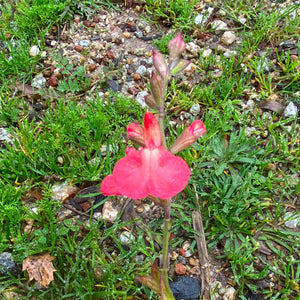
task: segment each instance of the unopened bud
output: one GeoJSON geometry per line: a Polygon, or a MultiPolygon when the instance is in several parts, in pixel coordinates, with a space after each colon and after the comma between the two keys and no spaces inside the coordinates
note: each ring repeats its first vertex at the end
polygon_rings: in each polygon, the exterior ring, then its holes
{"type": "Polygon", "coordinates": [[[196,120],[188,127],[183,131],[173,144],[170,149],[170,152],[174,155],[190,146],[202,135],[206,133],[206,129],[204,123],[200,120],[196,120]]]}
{"type": "Polygon", "coordinates": [[[183,52],[185,51],[186,47],[186,45],[183,39],[181,31],[180,33],[178,33],[176,37],[170,40],[168,44],[169,54],[169,61],[171,61],[175,59],[178,59],[183,52]]]}
{"type": "Polygon", "coordinates": [[[128,125],[127,130],[127,135],[129,139],[135,142],[139,145],[141,146],[145,146],[144,137],[144,133],[143,129],[140,125],[135,123],[132,123],[128,125]]]}
{"type": "Polygon", "coordinates": [[[156,51],[153,51],[153,64],[155,68],[160,75],[160,76],[164,78],[167,74],[167,66],[164,58],[163,55],[156,51]]]}
{"type": "Polygon", "coordinates": [[[150,82],[151,92],[154,99],[157,104],[160,105],[162,102],[162,80],[160,76],[154,72],[153,71],[150,80],[150,82]]]}
{"type": "Polygon", "coordinates": [[[145,99],[145,103],[151,108],[153,109],[157,109],[158,108],[157,104],[154,99],[152,95],[148,94],[149,95],[146,95],[144,99],[145,99]]]}

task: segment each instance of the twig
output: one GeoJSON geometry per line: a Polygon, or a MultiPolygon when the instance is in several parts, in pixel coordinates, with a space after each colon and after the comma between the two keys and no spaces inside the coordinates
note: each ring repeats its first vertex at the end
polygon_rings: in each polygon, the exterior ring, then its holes
{"type": "Polygon", "coordinates": [[[208,300],[209,298],[209,289],[211,280],[210,273],[210,265],[208,256],[207,247],[203,226],[202,218],[200,208],[198,195],[196,191],[195,185],[194,185],[196,201],[197,201],[197,205],[198,211],[193,211],[192,215],[193,221],[193,226],[194,230],[198,232],[200,234],[195,234],[200,264],[201,264],[201,285],[202,283],[201,295],[203,300],[208,300]]]}

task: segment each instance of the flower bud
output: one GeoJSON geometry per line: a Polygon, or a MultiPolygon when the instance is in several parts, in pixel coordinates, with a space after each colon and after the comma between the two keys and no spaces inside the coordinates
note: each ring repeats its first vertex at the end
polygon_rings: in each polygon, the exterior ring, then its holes
{"type": "Polygon", "coordinates": [[[173,144],[170,149],[170,152],[174,155],[180,151],[181,151],[192,145],[199,137],[205,133],[206,133],[206,129],[204,123],[200,120],[196,120],[188,127],[183,131],[173,144]]]}
{"type": "Polygon", "coordinates": [[[186,47],[186,45],[182,37],[182,32],[178,33],[176,37],[170,40],[168,44],[169,54],[169,61],[171,61],[175,59],[178,59],[183,52],[185,51],[186,47]]]}
{"type": "Polygon", "coordinates": [[[167,74],[167,66],[165,61],[163,55],[156,51],[153,51],[153,64],[155,68],[160,75],[160,76],[164,78],[167,74]]]}
{"type": "Polygon", "coordinates": [[[151,108],[153,109],[157,109],[158,107],[152,95],[148,94],[149,95],[146,95],[144,99],[145,99],[145,103],[151,108]]]}
{"type": "Polygon", "coordinates": [[[162,80],[160,76],[154,72],[153,71],[150,80],[150,82],[151,92],[154,99],[157,104],[160,105],[162,102],[163,101],[162,96],[162,80]]]}
{"type": "Polygon", "coordinates": [[[127,130],[127,135],[129,139],[137,143],[138,145],[145,146],[144,137],[144,133],[143,129],[140,125],[135,123],[132,123],[128,125],[127,130]]]}

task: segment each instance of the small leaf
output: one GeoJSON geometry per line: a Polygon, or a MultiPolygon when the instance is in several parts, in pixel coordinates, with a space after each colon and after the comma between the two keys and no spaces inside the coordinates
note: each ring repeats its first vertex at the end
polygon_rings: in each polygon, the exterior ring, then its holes
{"type": "Polygon", "coordinates": [[[270,110],[279,114],[280,116],[283,113],[284,109],[283,105],[280,103],[274,100],[267,100],[269,101],[265,101],[259,106],[264,109],[270,110]]]}

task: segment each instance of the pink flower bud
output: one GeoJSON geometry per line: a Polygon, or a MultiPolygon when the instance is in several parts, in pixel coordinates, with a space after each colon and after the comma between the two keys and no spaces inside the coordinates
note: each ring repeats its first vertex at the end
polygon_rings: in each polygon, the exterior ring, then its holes
{"type": "Polygon", "coordinates": [[[140,125],[135,123],[132,123],[128,125],[127,130],[127,135],[129,139],[135,142],[139,145],[143,146],[145,145],[144,138],[144,134],[143,129],[140,125]]]}
{"type": "Polygon", "coordinates": [[[200,120],[196,120],[188,127],[183,131],[173,144],[170,149],[170,151],[173,155],[185,149],[193,144],[199,137],[205,133],[206,133],[206,131],[204,123],[200,120]]]}
{"type": "Polygon", "coordinates": [[[154,72],[153,71],[150,80],[150,82],[151,92],[154,99],[157,104],[160,105],[162,102],[163,101],[162,96],[162,80],[160,76],[154,72]]]}
{"type": "Polygon", "coordinates": [[[183,39],[181,31],[180,33],[178,33],[176,37],[170,40],[168,44],[169,54],[169,60],[171,61],[174,59],[178,59],[183,52],[185,51],[186,47],[186,45],[183,39]]]}
{"type": "Polygon", "coordinates": [[[145,103],[151,108],[153,109],[157,109],[158,108],[157,103],[156,103],[154,98],[152,97],[154,96],[147,94],[149,95],[146,95],[144,99],[145,99],[145,103]]]}
{"type": "Polygon", "coordinates": [[[156,51],[153,51],[153,64],[158,73],[162,76],[160,77],[165,77],[167,73],[167,66],[165,61],[163,55],[156,51]]]}

